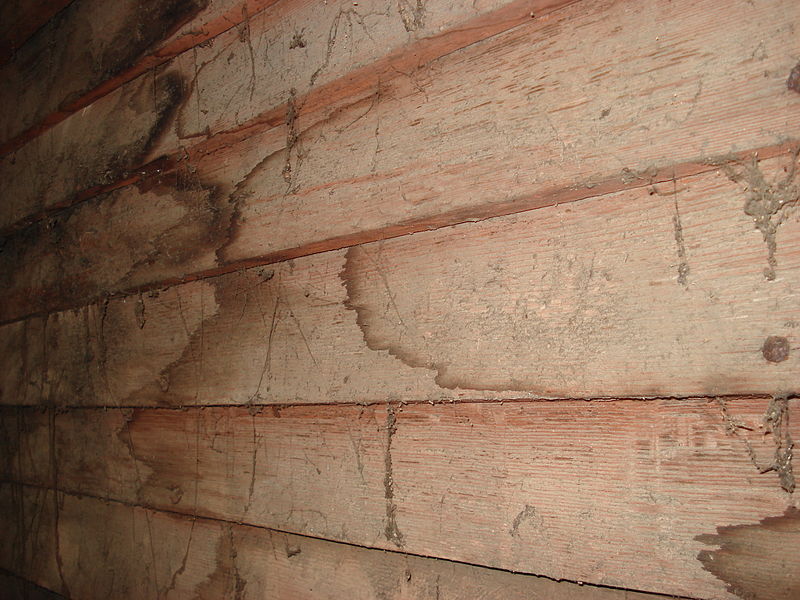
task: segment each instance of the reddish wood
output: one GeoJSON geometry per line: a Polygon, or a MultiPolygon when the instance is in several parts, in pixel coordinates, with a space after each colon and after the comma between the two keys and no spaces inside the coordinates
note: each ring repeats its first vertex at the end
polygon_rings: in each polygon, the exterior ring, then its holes
{"type": "Polygon", "coordinates": [[[178,512],[258,525],[331,539],[572,580],[702,598],[730,598],[725,589],[771,578],[776,591],[797,582],[800,560],[786,549],[796,546],[800,520],[785,509],[797,505],[795,496],[786,493],[776,472],[762,472],[800,431],[796,418],[780,431],[770,419],[779,409],[785,417],[800,409],[800,402],[752,398],[709,399],[476,403],[357,406],[297,406],[263,410],[241,407],[171,410],[77,410],[54,415],[26,409],[3,418],[5,430],[22,437],[9,451],[12,478],[48,486],[56,476],[58,486],[70,492],[110,498],[178,512]],[[758,544],[760,559],[747,566],[746,553],[735,546],[740,532],[751,531],[758,544]],[[786,515],[785,526],[775,531],[770,518],[786,515]],[[51,458],[48,439],[55,439],[55,463],[51,458]]]}
{"type": "MultiPolygon", "coordinates": [[[[537,104],[549,112],[533,111],[517,90],[536,82],[534,66],[544,64],[555,73],[575,58],[561,33],[569,26],[584,27],[629,46],[639,40],[636,55],[642,68],[652,60],[653,46],[640,40],[639,15],[625,13],[623,4],[609,3],[605,10],[584,4],[571,5],[541,20],[447,56],[430,67],[439,74],[419,90],[408,77],[399,76],[381,88],[380,101],[368,98],[325,119],[323,115],[300,117],[295,126],[302,140],[293,142],[287,161],[285,128],[272,128],[231,147],[188,161],[185,170],[112,195],[113,202],[90,203],[64,216],[68,226],[54,228],[66,241],[81,235],[81,225],[102,232],[91,220],[102,209],[110,221],[124,222],[126,206],[142,212],[155,199],[165,213],[190,215],[194,232],[192,252],[173,252],[169,266],[138,264],[145,248],[177,243],[182,228],[165,240],[164,229],[125,232],[126,243],[110,245],[113,279],[92,264],[101,261],[94,247],[64,253],[82,263],[79,268],[36,273],[44,282],[24,281],[35,275],[28,258],[19,259],[20,280],[7,284],[16,296],[23,287],[25,308],[15,307],[4,319],[81,303],[101,294],[218,273],[428,228],[592,196],[613,189],[661,183],[675,175],[710,168],[734,155],[716,155],[735,147],[778,152],[771,130],[792,134],[800,98],[785,88],[785,77],[763,80],[763,63],[754,63],[720,33],[716,46],[706,39],[703,46],[713,59],[699,51],[696,32],[717,21],[720,4],[694,5],[705,20],[698,21],[672,4],[653,26],[653,38],[669,24],[686,56],[668,67],[676,74],[706,65],[702,94],[698,80],[681,80],[680,86],[653,90],[649,75],[614,71],[594,82],[591,68],[583,64],[578,80],[597,88],[591,104],[569,109],[587,90],[582,84],[569,87],[548,74],[537,104]],[[554,119],[573,139],[569,157],[546,121],[554,119]],[[732,67],[743,62],[748,73],[739,87],[731,86],[732,67]],[[625,99],[614,105],[619,115],[600,118],[602,106],[623,94],[625,99]],[[669,107],[670,117],[641,108],[655,101],[669,107]],[[615,32],[616,17],[631,19],[631,26],[615,32]],[[463,111],[453,111],[453,94],[459,95],[463,111]],[[499,54],[508,68],[491,70],[499,54]],[[504,132],[520,132],[513,147],[504,132]],[[723,105],[729,118],[716,119],[723,105]],[[571,109],[581,118],[566,117],[571,109]],[[673,102],[676,93],[686,102],[673,102]],[[40,305],[27,305],[33,296],[40,305]]],[[[7,242],[8,255],[57,257],[52,245],[62,242],[43,225],[7,242]]],[[[770,15],[756,13],[748,39],[773,31],[776,45],[781,35],[770,15]]],[[[171,218],[149,209],[140,222],[166,222],[171,218]]],[[[784,54],[771,53],[775,72],[788,65],[784,54]]],[[[616,54],[616,44],[608,43],[609,62],[616,54]]]]}
{"type": "MultiPolygon", "coordinates": [[[[778,394],[795,390],[800,374],[797,329],[800,313],[793,291],[800,283],[800,221],[789,218],[776,230],[776,280],[767,280],[769,248],[743,208],[749,196],[747,181],[733,182],[721,171],[606,196],[331,252],[179,286],[157,296],[138,294],[0,328],[7,385],[1,401],[15,404],[39,401],[40,395],[56,404],[131,405],[269,402],[376,401],[391,395],[406,399],[518,397],[522,395],[562,397],[778,394]],[[785,339],[789,352],[784,361],[770,363],[761,348],[772,335],[785,339]]],[[[64,258],[33,253],[24,260],[49,274],[58,271],[103,275],[93,290],[114,289],[120,273],[130,272],[124,286],[146,285],[153,273],[170,272],[184,257],[189,263],[214,262],[212,251],[182,254],[202,237],[197,231],[205,225],[196,214],[153,193],[147,207],[131,202],[116,221],[100,210],[86,212],[80,240],[63,237],[64,258]],[[128,262],[107,263],[112,250],[122,243],[136,252],[128,262]],[[156,247],[140,247],[129,241],[143,232],[162,241],[156,247]],[[78,247],[103,260],[81,265],[78,247]]],[[[7,286],[6,309],[32,306],[25,288],[7,286]]],[[[786,158],[762,162],[759,167],[768,180],[785,178],[786,158]]],[[[54,287],[49,298],[35,284],[38,273],[30,268],[30,286],[44,303],[63,299],[72,289],[54,287]]]]}
{"type": "MultiPolygon", "coordinates": [[[[264,128],[284,124],[288,97],[311,109],[335,110],[363,94],[370,94],[378,82],[421,67],[442,56],[530,20],[530,12],[535,9],[539,17],[565,4],[565,0],[493,0],[475,7],[473,2],[436,1],[425,4],[425,19],[410,33],[399,16],[405,14],[393,0],[384,0],[383,13],[376,4],[363,17],[350,2],[319,3],[307,0],[282,3],[247,20],[245,29],[233,29],[214,38],[213,43],[191,49],[155,71],[172,84],[170,94],[146,106],[137,100],[141,89],[154,85],[149,74],[136,79],[20,148],[13,156],[0,162],[0,191],[10,199],[0,212],[0,231],[7,232],[42,218],[56,210],[163,170],[151,161],[168,154],[167,163],[178,163],[187,156],[185,148],[214,133],[222,134],[191,152],[208,152],[235,137],[240,140],[264,128]],[[125,112],[132,99],[137,110],[134,118],[125,112]],[[145,141],[133,122],[147,125],[145,141]],[[249,74],[248,83],[231,79],[249,74]],[[42,170],[51,174],[41,178],[42,170]]],[[[153,90],[145,98],[158,97],[153,90]]]]}

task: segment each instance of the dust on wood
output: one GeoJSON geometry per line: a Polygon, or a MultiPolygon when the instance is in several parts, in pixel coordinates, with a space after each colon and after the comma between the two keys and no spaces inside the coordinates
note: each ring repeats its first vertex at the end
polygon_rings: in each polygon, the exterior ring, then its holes
{"type": "Polygon", "coordinates": [[[519,528],[526,521],[535,521],[537,517],[536,509],[533,506],[526,504],[522,510],[516,515],[513,521],[509,532],[512,537],[520,537],[519,528]]]}
{"type": "Polygon", "coordinates": [[[424,27],[425,13],[425,8],[423,0],[416,0],[415,4],[407,0],[398,0],[397,5],[398,12],[403,23],[405,30],[410,33],[418,30],[424,27]]]}

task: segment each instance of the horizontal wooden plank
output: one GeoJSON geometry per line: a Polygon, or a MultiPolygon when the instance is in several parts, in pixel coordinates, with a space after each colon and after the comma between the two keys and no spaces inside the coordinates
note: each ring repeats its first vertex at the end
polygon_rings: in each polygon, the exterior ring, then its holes
{"type": "Polygon", "coordinates": [[[58,486],[75,493],[97,495],[193,515],[226,519],[337,540],[572,580],[702,598],[734,598],[733,589],[754,591],[757,598],[789,598],[800,577],[800,560],[785,549],[795,546],[799,535],[797,497],[781,489],[791,475],[790,438],[800,435],[798,421],[788,417],[800,408],[800,401],[740,398],[639,401],[586,401],[294,407],[259,411],[244,406],[197,409],[77,410],[56,414],[27,409],[3,413],[9,460],[6,477],[49,485],[55,464],[58,486]],[[763,470],[775,463],[777,454],[788,459],[779,473],[763,470]],[[748,564],[746,557],[757,544],[759,560],[748,564]]]}
{"type": "Polygon", "coordinates": [[[63,596],[32,583],[26,580],[2,571],[0,571],[0,587],[3,591],[4,598],[8,600],[63,600],[63,596]]]}
{"type": "MultiPolygon", "coordinates": [[[[0,401],[10,404],[160,405],[323,402],[538,396],[562,397],[775,394],[796,391],[800,375],[797,329],[800,307],[794,300],[800,281],[800,222],[791,216],[775,230],[775,280],[768,280],[769,248],[744,207],[760,172],[769,180],[787,178],[785,157],[740,168],[751,179],[734,182],[723,171],[700,175],[653,188],[640,188],[612,195],[311,256],[148,293],[99,302],[83,308],[0,327],[3,380],[0,401]]],[[[102,230],[87,228],[79,240],[62,239],[62,255],[16,257],[7,249],[1,257],[11,269],[17,259],[47,272],[87,269],[69,248],[91,247],[98,260],[87,268],[102,269],[106,278],[94,291],[115,286],[121,273],[130,273],[124,285],[147,284],[138,274],[166,273],[201,236],[203,225],[195,213],[166,204],[158,211],[162,220],[149,222],[136,216],[136,203],[124,220],[107,220],[102,230]],[[142,247],[124,264],[109,262],[105,250],[136,234],[133,226],[161,233],[158,247],[142,247]]],[[[34,282],[24,288],[7,287],[6,306],[36,306],[34,282]]],[[[86,217],[105,219],[108,201],[86,217]]],[[[72,290],[57,288],[46,302],[72,290]]],[[[776,226],[782,210],[767,219],[776,226]]]]}
{"type": "MultiPolygon", "coordinates": [[[[3,508],[0,526],[6,533],[0,559],[6,568],[20,564],[12,550],[23,550],[23,570],[42,583],[72,593],[74,597],[97,597],[152,598],[201,597],[249,599],[322,598],[397,599],[454,599],[467,598],[545,600],[658,600],[661,596],[561,582],[420,557],[377,551],[245,526],[181,517],[68,494],[59,494],[57,539],[54,533],[53,493],[7,485],[0,486],[0,498],[3,508]],[[21,527],[10,518],[21,512],[34,516],[21,527]],[[25,536],[26,545],[11,550],[8,544],[17,535],[25,536]],[[60,554],[62,563],[60,576],[57,561],[60,554]]],[[[41,598],[55,598],[55,593],[41,598]]]]}
{"type": "Polygon", "coordinates": [[[118,0],[112,3],[101,0],[73,0],[19,49],[11,61],[0,67],[0,77],[5,82],[0,94],[0,105],[15,108],[0,115],[0,154],[6,154],[22,146],[25,142],[133,78],[189,49],[247,21],[251,15],[273,4],[275,0],[118,0]]]}
{"type": "Polygon", "coordinates": [[[28,311],[53,309],[55,303],[80,303],[103,292],[147,286],[168,278],[237,269],[256,256],[263,262],[439,226],[598,195],[611,190],[668,180],[673,176],[705,170],[731,149],[764,148],[773,153],[784,146],[772,146],[779,137],[796,135],[800,97],[787,89],[784,76],[791,67],[785,49],[799,43],[776,13],[800,11],[799,4],[773,0],[771,6],[742,4],[741,11],[689,1],[653,6],[657,19],[632,10],[625,2],[580,3],[434,62],[425,75],[397,76],[365,99],[330,116],[322,107],[294,120],[289,133],[291,152],[286,153],[287,126],[268,129],[231,146],[208,143],[191,151],[186,170],[120,190],[108,198],[84,204],[49,228],[44,224],[8,239],[6,254],[18,259],[7,271],[9,293],[3,319],[17,318],[28,311]],[[764,61],[755,61],[738,33],[741,21],[747,22],[746,40],[765,39],[782,47],[769,50],[764,61]],[[88,231],[93,238],[106,230],[113,241],[101,258],[97,245],[75,243],[88,231]],[[665,58],[658,75],[671,84],[657,85],[646,67],[663,51],[679,58],[665,58]],[[194,232],[191,253],[171,251],[189,228],[194,232]],[[569,28],[586,29],[588,38],[610,40],[599,46],[563,32],[569,28]],[[80,264],[73,268],[51,268],[59,252],[80,264]],[[736,27],[720,27],[720,20],[747,13],[736,27]],[[618,47],[628,47],[633,63],[619,63],[618,47]],[[168,229],[179,213],[193,225],[168,229]],[[595,74],[591,64],[615,65],[608,73],[595,74]],[[107,222],[126,224],[122,238],[107,222]],[[573,80],[560,75],[581,64],[573,80]],[[718,38],[698,35],[705,30],[719,31],[718,38]],[[669,48],[659,49],[663,37],[669,48]]]}
{"type": "MultiPolygon", "coordinates": [[[[174,116],[175,107],[184,96],[183,82],[173,74],[159,71],[151,76],[141,77],[124,86],[116,93],[105,96],[70,119],[47,131],[12,155],[0,159],[0,191],[6,199],[1,214],[0,228],[18,229],[50,212],[105,191],[123,186],[141,174],[135,168],[147,160],[150,152],[174,116]]],[[[164,161],[157,161],[149,170],[164,168],[164,161]]]]}
{"type": "Polygon", "coordinates": [[[44,25],[55,15],[73,0],[5,0],[0,6],[0,65],[4,64],[10,60],[17,49],[23,45],[36,31],[44,25]]]}
{"type": "Polygon", "coordinates": [[[80,201],[102,189],[106,190],[164,168],[184,155],[182,148],[217,132],[253,127],[253,120],[266,119],[274,124],[285,122],[286,102],[293,93],[303,99],[310,88],[322,91],[327,104],[335,97],[357,93],[357,88],[373,87],[378,80],[421,65],[451,51],[529,20],[532,9],[542,13],[564,4],[566,0],[493,0],[476,6],[471,2],[427,1],[423,16],[410,31],[404,24],[405,5],[387,1],[364,8],[342,0],[324,3],[287,0],[250,18],[242,25],[214,38],[213,43],[191,49],[157,70],[170,83],[169,94],[145,104],[141,100],[155,95],[139,91],[154,85],[148,73],[71,117],[24,146],[0,164],[0,191],[10,199],[0,212],[0,231],[16,228],[57,209],[80,201]],[[147,145],[141,144],[137,122],[147,126],[147,145]],[[141,151],[131,152],[130,145],[142,145],[141,151]],[[151,163],[166,153],[172,158],[151,163]]]}

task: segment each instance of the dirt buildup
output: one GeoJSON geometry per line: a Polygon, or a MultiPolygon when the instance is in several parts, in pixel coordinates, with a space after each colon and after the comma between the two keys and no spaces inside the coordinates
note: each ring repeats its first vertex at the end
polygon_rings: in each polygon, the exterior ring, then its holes
{"type": "Polygon", "coordinates": [[[135,305],[135,315],[137,323],[139,329],[143,329],[146,322],[145,307],[143,299],[141,293],[140,293],[135,305]]]}
{"type": "Polygon", "coordinates": [[[306,48],[306,42],[303,36],[302,32],[295,32],[291,40],[289,45],[289,49],[302,48],[306,48]]]}
{"type": "Polygon", "coordinates": [[[397,546],[402,548],[404,544],[404,538],[398,527],[396,517],[397,508],[394,498],[394,484],[391,452],[392,438],[396,431],[396,415],[395,408],[391,405],[387,406],[386,438],[384,487],[386,506],[386,524],[384,534],[387,540],[392,542],[397,546]]]}
{"type": "Polygon", "coordinates": [[[791,71],[789,76],[787,80],[787,88],[792,91],[800,93],[800,63],[799,61],[791,71]]]}
{"type": "MultiPolygon", "coordinates": [[[[772,436],[775,448],[772,461],[766,464],[758,460],[754,447],[745,436],[741,436],[746,448],[749,458],[758,471],[763,474],[775,471],[778,476],[782,489],[789,493],[793,493],[795,486],[795,478],[793,474],[792,463],[794,443],[789,430],[789,395],[772,397],[762,419],[763,436],[772,436]]],[[[736,420],[730,415],[725,399],[718,398],[728,433],[738,437],[740,428],[752,432],[754,430],[736,420]]]]}
{"type": "Polygon", "coordinates": [[[775,271],[777,264],[776,254],[777,248],[776,238],[777,230],[790,214],[790,209],[797,205],[800,191],[795,183],[798,155],[800,151],[800,145],[792,154],[791,163],[784,178],[768,183],[758,165],[758,160],[755,155],[750,162],[741,164],[737,167],[730,164],[723,165],[723,170],[731,181],[746,183],[748,195],[744,207],[745,214],[752,217],[756,228],[760,231],[767,246],[768,255],[767,259],[768,265],[764,270],[764,275],[767,280],[774,280],[776,276],[775,271]]]}
{"type": "Polygon", "coordinates": [[[772,434],[775,442],[775,455],[772,463],[763,468],[762,472],[774,471],[778,474],[781,486],[786,492],[792,493],[795,488],[795,480],[792,468],[793,442],[789,429],[789,417],[788,396],[773,398],[764,416],[765,434],[772,434]]]}

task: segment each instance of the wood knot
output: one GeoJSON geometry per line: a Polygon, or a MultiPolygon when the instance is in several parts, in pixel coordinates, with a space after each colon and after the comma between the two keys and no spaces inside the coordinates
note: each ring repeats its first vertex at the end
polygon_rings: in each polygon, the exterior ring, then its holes
{"type": "Polygon", "coordinates": [[[781,336],[768,336],[764,342],[761,349],[764,357],[768,362],[776,363],[784,361],[788,358],[790,348],[788,338],[781,336]]]}

